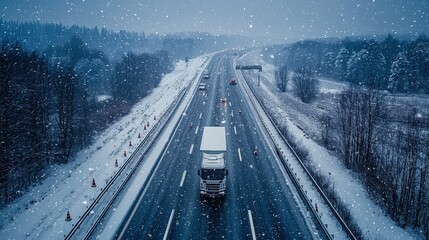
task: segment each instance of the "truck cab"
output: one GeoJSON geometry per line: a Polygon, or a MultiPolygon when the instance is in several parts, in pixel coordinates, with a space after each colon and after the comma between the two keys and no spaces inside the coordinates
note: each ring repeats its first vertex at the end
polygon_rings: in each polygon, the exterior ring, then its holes
{"type": "Polygon", "coordinates": [[[203,153],[203,158],[200,170],[197,171],[200,177],[200,194],[208,196],[224,196],[226,187],[226,176],[228,175],[228,171],[225,166],[224,155],[223,153],[215,155],[212,155],[203,153]]]}
{"type": "Polygon", "coordinates": [[[226,147],[225,128],[223,127],[204,127],[202,140],[200,150],[202,153],[202,160],[198,174],[200,177],[200,193],[201,197],[207,196],[210,197],[224,196],[226,192],[226,177],[228,174],[228,170],[226,169],[225,160],[226,147]]]}

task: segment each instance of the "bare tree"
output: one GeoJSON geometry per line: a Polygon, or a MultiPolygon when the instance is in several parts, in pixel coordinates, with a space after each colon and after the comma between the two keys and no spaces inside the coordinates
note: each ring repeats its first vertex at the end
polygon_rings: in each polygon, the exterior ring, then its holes
{"type": "Polygon", "coordinates": [[[292,78],[293,88],[293,90],[296,96],[300,98],[302,102],[308,103],[310,102],[316,98],[318,93],[319,93],[319,81],[315,78],[313,73],[311,70],[302,68],[304,69],[299,69],[295,71],[292,78]]]}
{"type": "Polygon", "coordinates": [[[378,91],[361,88],[350,88],[342,93],[334,110],[331,112],[332,122],[336,136],[337,145],[340,146],[340,151],[346,166],[360,173],[364,174],[366,181],[373,179],[375,173],[374,152],[377,137],[381,130],[377,127],[386,111],[385,99],[383,94],[378,91]]]}
{"type": "Polygon", "coordinates": [[[331,116],[325,113],[320,117],[320,122],[322,126],[321,135],[324,146],[331,148],[330,143],[331,140],[332,118],[331,116]]]}
{"type": "Polygon", "coordinates": [[[275,70],[275,79],[277,86],[282,92],[286,92],[288,80],[288,69],[286,65],[283,65],[281,66],[275,70]]]}

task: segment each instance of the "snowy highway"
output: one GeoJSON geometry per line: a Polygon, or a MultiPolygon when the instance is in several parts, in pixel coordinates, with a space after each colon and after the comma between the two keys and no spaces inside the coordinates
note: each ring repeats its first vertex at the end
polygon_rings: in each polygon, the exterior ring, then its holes
{"type": "Polygon", "coordinates": [[[272,150],[257,120],[253,116],[251,107],[244,96],[239,84],[235,85],[227,84],[232,77],[236,77],[232,62],[234,55],[230,52],[215,55],[207,68],[212,78],[200,80],[207,84],[207,90],[197,91],[191,101],[166,149],[154,174],[141,193],[117,234],[120,239],[216,239],[304,239],[321,238],[321,234],[315,229],[313,220],[296,200],[272,150]],[[227,141],[226,165],[229,172],[225,199],[200,199],[198,169],[201,159],[200,145],[203,126],[222,126],[226,127],[227,141]],[[256,146],[259,154],[252,154],[256,146]],[[226,102],[221,102],[221,98],[226,98],[226,102]]]}

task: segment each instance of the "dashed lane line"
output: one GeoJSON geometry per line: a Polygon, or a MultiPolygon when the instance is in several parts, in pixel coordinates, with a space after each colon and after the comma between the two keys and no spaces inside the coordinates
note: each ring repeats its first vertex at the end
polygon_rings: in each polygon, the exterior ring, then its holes
{"type": "Polygon", "coordinates": [[[182,177],[180,183],[180,187],[182,187],[187,173],[187,170],[185,170],[182,175],[182,177]]]}

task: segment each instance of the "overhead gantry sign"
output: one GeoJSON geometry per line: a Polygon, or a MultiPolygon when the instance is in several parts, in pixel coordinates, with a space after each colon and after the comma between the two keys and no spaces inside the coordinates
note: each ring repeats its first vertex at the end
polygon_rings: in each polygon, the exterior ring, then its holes
{"type": "Polygon", "coordinates": [[[258,72],[262,72],[262,66],[260,65],[236,65],[236,70],[249,70],[254,69],[260,71],[258,72]]]}

